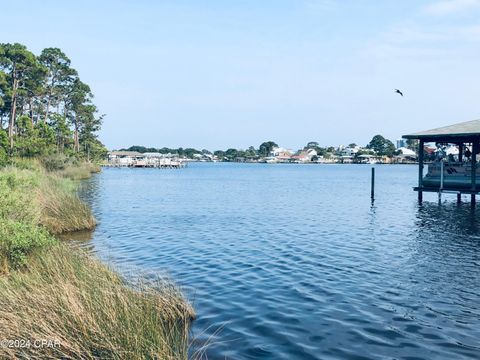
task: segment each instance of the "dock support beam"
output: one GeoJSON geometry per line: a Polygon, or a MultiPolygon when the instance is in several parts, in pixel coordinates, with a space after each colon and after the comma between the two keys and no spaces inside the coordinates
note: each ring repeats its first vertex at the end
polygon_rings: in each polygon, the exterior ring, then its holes
{"type": "Polygon", "coordinates": [[[440,161],[440,185],[438,194],[438,198],[439,204],[441,203],[442,191],[443,191],[444,179],[444,162],[442,158],[440,161]]]}
{"type": "Polygon", "coordinates": [[[418,159],[419,164],[418,183],[418,203],[422,203],[423,198],[423,194],[422,190],[423,186],[423,178],[424,158],[424,140],[419,140],[419,147],[418,152],[419,150],[418,159]]]}
{"type": "Polygon", "coordinates": [[[476,197],[475,193],[476,189],[476,166],[477,162],[476,160],[476,156],[478,152],[478,139],[474,139],[472,143],[471,167],[471,190],[474,191],[471,195],[471,206],[474,207],[476,203],[476,197]]]}

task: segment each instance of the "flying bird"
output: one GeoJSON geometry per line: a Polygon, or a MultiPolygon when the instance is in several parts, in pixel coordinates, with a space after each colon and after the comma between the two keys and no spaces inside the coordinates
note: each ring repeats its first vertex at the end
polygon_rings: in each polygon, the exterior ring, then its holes
{"type": "Polygon", "coordinates": [[[395,89],[395,93],[397,93],[401,95],[403,97],[404,96],[402,92],[398,89],[395,89]]]}

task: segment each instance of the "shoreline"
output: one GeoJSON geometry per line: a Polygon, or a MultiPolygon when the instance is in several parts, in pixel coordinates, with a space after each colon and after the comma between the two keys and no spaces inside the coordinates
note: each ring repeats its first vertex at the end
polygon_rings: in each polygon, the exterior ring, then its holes
{"type": "Polygon", "coordinates": [[[0,347],[0,357],[19,358],[26,355],[30,358],[59,358],[98,357],[140,359],[147,357],[188,359],[190,325],[195,316],[194,310],[174,283],[158,280],[148,283],[139,277],[132,281],[127,281],[107,264],[62,240],[66,233],[74,234],[80,231],[93,230],[96,224],[89,207],[76,196],[77,180],[88,178],[100,169],[89,164],[81,164],[58,171],[47,172],[37,161],[30,162],[22,160],[18,164],[0,170],[0,193],[11,194],[10,198],[1,200],[0,223],[0,294],[0,331],[5,339],[25,343],[37,340],[47,340],[56,346],[25,347],[0,347]]]}

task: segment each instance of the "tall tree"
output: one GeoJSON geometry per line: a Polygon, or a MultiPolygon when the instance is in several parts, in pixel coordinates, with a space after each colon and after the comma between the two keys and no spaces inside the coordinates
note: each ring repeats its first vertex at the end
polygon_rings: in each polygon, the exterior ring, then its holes
{"type": "Polygon", "coordinates": [[[38,59],[41,64],[47,69],[47,73],[45,81],[45,94],[46,100],[44,121],[48,120],[49,113],[51,105],[55,106],[62,99],[62,95],[67,92],[70,86],[78,75],[76,70],[70,67],[71,63],[70,59],[58,48],[45,48],[42,52],[38,59]]]}
{"type": "Polygon", "coordinates": [[[0,70],[3,70],[7,75],[9,81],[10,109],[8,132],[10,150],[13,149],[14,135],[14,129],[16,116],[19,88],[24,85],[24,81],[28,76],[28,70],[33,68],[36,64],[36,58],[34,54],[27,50],[25,46],[17,43],[11,44],[8,43],[0,45],[2,49],[0,60],[0,70]]]}
{"type": "Polygon", "coordinates": [[[93,96],[89,86],[81,81],[77,73],[70,65],[70,59],[58,48],[45,48],[38,58],[23,45],[16,43],[14,44],[0,44],[0,135],[2,139],[7,135],[8,143],[6,147],[3,140],[0,143],[0,153],[5,155],[7,148],[10,155],[29,156],[41,156],[56,149],[60,152],[68,151],[81,156],[92,151],[99,156],[105,153],[105,148],[97,138],[96,134],[100,128],[103,117],[97,115],[98,111],[92,100],[93,96]],[[9,128],[7,133],[3,128],[9,128]]]}
{"type": "MultiPolygon", "coordinates": [[[[0,69],[0,130],[3,129],[4,118],[5,110],[5,100],[4,98],[6,95],[8,83],[6,79],[6,74],[2,71],[0,69]]],[[[1,57],[1,52],[0,54],[0,59],[1,57]]],[[[0,47],[0,51],[2,50],[0,47]]]]}
{"type": "Polygon", "coordinates": [[[259,151],[258,151],[260,155],[265,157],[268,156],[273,149],[274,148],[279,146],[274,142],[272,141],[266,141],[268,142],[263,142],[259,147],[259,151]]]}
{"type": "Polygon", "coordinates": [[[89,86],[83,82],[77,77],[69,87],[65,97],[65,115],[70,121],[73,127],[74,139],[74,149],[77,154],[80,150],[80,130],[82,123],[89,116],[89,111],[93,110],[91,101],[93,97],[89,86]]]}
{"type": "Polygon", "coordinates": [[[71,144],[72,131],[71,131],[67,120],[63,114],[55,113],[51,115],[49,123],[55,135],[55,141],[57,148],[58,152],[63,153],[66,147],[71,144]]]}
{"type": "Polygon", "coordinates": [[[367,148],[374,150],[378,155],[392,157],[395,153],[395,145],[389,140],[385,138],[381,135],[375,135],[367,146],[367,148]]]}

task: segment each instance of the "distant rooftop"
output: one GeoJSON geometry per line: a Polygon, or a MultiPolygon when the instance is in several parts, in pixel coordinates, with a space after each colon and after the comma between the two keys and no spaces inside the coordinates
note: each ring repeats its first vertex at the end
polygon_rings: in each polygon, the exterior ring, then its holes
{"type": "Polygon", "coordinates": [[[406,135],[403,135],[403,138],[410,139],[421,139],[429,141],[442,140],[451,140],[463,138],[476,137],[480,137],[480,120],[474,120],[451,125],[433,129],[406,135]]]}
{"type": "Polygon", "coordinates": [[[111,156],[125,156],[136,157],[140,157],[144,155],[138,152],[132,151],[112,151],[108,154],[111,156]]]}

